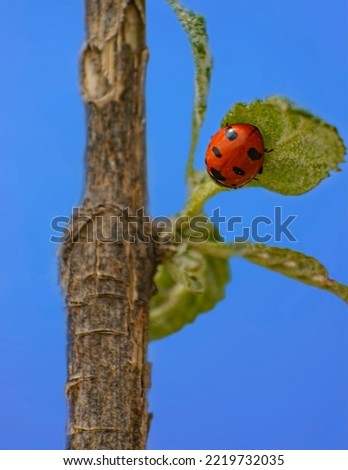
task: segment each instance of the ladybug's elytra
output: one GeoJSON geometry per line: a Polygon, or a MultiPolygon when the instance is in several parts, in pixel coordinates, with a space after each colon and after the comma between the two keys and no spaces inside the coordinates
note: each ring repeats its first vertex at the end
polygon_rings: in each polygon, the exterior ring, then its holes
{"type": "Polygon", "coordinates": [[[232,124],[222,128],[212,137],[206,152],[206,157],[205,161],[208,173],[217,183],[227,187],[231,187],[238,188],[250,182],[257,174],[261,174],[263,166],[265,149],[262,134],[256,126],[249,124],[241,123],[243,124],[232,124]]]}

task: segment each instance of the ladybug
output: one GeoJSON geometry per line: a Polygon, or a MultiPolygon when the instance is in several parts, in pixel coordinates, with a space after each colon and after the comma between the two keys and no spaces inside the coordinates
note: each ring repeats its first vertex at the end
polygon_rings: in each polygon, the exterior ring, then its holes
{"type": "Polygon", "coordinates": [[[250,124],[242,123],[240,124],[233,124],[223,127],[213,135],[207,149],[205,163],[209,174],[215,182],[226,187],[240,188],[255,178],[256,175],[262,173],[265,151],[263,138],[261,132],[256,126],[250,124]]]}

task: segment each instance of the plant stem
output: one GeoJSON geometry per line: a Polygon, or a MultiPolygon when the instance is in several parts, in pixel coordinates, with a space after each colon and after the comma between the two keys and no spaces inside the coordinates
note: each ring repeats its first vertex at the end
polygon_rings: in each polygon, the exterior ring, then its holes
{"type": "Polygon", "coordinates": [[[187,203],[181,213],[187,215],[189,218],[201,213],[204,207],[205,202],[210,198],[222,191],[230,190],[228,188],[224,188],[218,185],[206,177],[206,179],[199,184],[197,190],[193,189],[192,193],[190,195],[187,203]]]}
{"type": "Polygon", "coordinates": [[[62,283],[66,292],[68,333],[68,369],[67,396],[69,404],[68,449],[144,449],[150,420],[147,411],[147,390],[149,386],[149,366],[146,360],[148,336],[148,315],[155,261],[153,243],[134,242],[128,237],[104,239],[111,233],[120,233],[120,216],[129,228],[136,221],[138,229],[142,229],[142,219],[136,216],[138,208],[143,208],[146,202],[144,102],[144,81],[147,58],[145,39],[145,0],[86,0],[87,39],[81,62],[81,88],[87,111],[88,129],[86,160],[87,169],[85,195],[80,213],[73,218],[71,227],[73,234],[62,250],[61,267],[62,283]]]}

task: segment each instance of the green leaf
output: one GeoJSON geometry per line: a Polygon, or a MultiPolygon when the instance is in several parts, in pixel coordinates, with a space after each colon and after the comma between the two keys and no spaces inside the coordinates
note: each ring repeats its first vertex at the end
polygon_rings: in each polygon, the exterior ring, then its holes
{"type": "Polygon", "coordinates": [[[205,116],[207,105],[207,97],[209,89],[212,67],[212,59],[209,48],[207,31],[204,17],[189,10],[184,7],[176,0],[167,0],[168,4],[173,8],[181,24],[188,35],[194,57],[195,69],[195,97],[192,121],[192,131],[189,155],[186,171],[186,176],[189,180],[194,176],[193,161],[198,139],[200,129],[205,116]]]}
{"type": "Polygon", "coordinates": [[[173,279],[178,283],[183,285],[186,289],[194,294],[199,294],[205,291],[206,285],[207,262],[203,254],[196,250],[189,249],[187,244],[184,243],[178,246],[177,253],[164,262],[166,268],[173,279]]]}
{"type": "Polygon", "coordinates": [[[239,243],[227,244],[219,242],[209,242],[197,244],[197,248],[204,254],[221,258],[226,259],[232,256],[242,256],[246,259],[254,263],[275,271],[287,276],[298,280],[304,283],[326,290],[336,295],[348,303],[348,286],[338,282],[329,278],[326,268],[318,261],[314,258],[297,251],[286,248],[272,247],[261,244],[239,243]]]}
{"type": "MultiPolygon", "coordinates": [[[[192,284],[184,282],[176,282],[170,274],[168,268],[167,264],[160,265],[154,280],[158,290],[157,294],[152,299],[150,318],[150,337],[152,340],[161,338],[169,335],[179,330],[189,323],[193,322],[199,314],[211,310],[225,295],[225,287],[229,280],[229,268],[228,263],[225,259],[220,259],[204,255],[204,281],[200,282],[204,289],[199,289],[199,292],[193,294],[192,284]]],[[[191,253],[195,251],[192,248],[191,253]]]]}
{"type": "Polygon", "coordinates": [[[203,232],[198,232],[198,225],[195,226],[195,231],[185,226],[184,231],[185,240],[181,243],[172,242],[170,251],[167,248],[167,255],[159,267],[154,279],[158,292],[152,297],[150,316],[150,339],[158,339],[171,334],[179,330],[188,323],[192,323],[199,314],[210,310],[225,296],[225,288],[229,280],[229,269],[228,260],[218,258],[202,252],[198,249],[202,242],[202,237],[219,240],[219,236],[213,225],[207,222],[207,218],[202,215],[200,222],[203,232]]]}
{"type": "Polygon", "coordinates": [[[256,125],[263,134],[266,149],[273,151],[265,154],[265,160],[263,174],[247,186],[260,186],[285,195],[299,195],[312,189],[328,176],[331,170],[339,171],[338,165],[343,161],[346,150],[342,140],[338,134],[336,128],[294,105],[286,99],[279,97],[271,97],[263,101],[258,100],[248,104],[239,103],[233,106],[223,119],[221,125],[246,122],[256,125]]]}

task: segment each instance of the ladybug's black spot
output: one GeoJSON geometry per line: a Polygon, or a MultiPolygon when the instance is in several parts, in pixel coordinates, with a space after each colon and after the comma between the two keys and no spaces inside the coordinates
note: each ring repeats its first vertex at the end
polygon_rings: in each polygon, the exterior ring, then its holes
{"type": "Polygon", "coordinates": [[[262,174],[263,170],[263,166],[262,165],[258,172],[260,174],[262,174]]]}
{"type": "Polygon", "coordinates": [[[238,133],[232,128],[227,128],[225,132],[225,137],[231,141],[235,140],[238,136],[238,133]]]}
{"type": "Polygon", "coordinates": [[[214,168],[210,168],[210,172],[211,174],[216,180],[220,181],[224,181],[227,179],[221,174],[222,173],[214,168]]]}
{"type": "Polygon", "coordinates": [[[262,154],[255,149],[256,148],[251,147],[247,152],[247,154],[251,160],[255,161],[256,160],[260,160],[262,158],[262,154]]]}
{"type": "Polygon", "coordinates": [[[233,168],[233,172],[238,175],[242,176],[245,175],[245,171],[238,167],[234,166],[233,168]]]}
{"type": "Polygon", "coordinates": [[[222,156],[222,155],[218,148],[214,146],[213,148],[212,146],[212,151],[216,157],[221,158],[222,156]]]}

